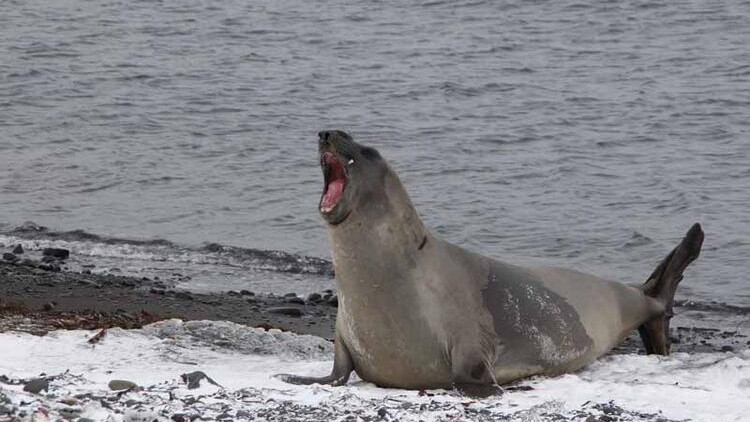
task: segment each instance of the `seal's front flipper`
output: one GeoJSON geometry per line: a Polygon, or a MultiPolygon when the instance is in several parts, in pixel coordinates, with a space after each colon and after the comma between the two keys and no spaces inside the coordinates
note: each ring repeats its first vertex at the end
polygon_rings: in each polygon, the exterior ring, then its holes
{"type": "Polygon", "coordinates": [[[349,375],[342,376],[338,377],[333,374],[323,377],[308,377],[289,374],[276,374],[274,377],[291,384],[301,385],[322,384],[337,386],[343,385],[348,381],[349,375]]]}
{"type": "Polygon", "coordinates": [[[340,336],[336,335],[335,341],[334,358],[334,366],[331,374],[323,377],[308,377],[289,374],[279,374],[274,376],[288,383],[302,385],[308,385],[316,383],[321,384],[325,384],[335,386],[345,385],[348,380],[351,373],[354,369],[353,363],[350,354],[340,336]]]}
{"type": "Polygon", "coordinates": [[[671,344],[669,338],[669,322],[673,315],[673,301],[677,286],[683,277],[683,272],[692,261],[696,259],[699,255],[704,237],[700,224],[696,223],[691,228],[677,247],[662,261],[649,278],[641,287],[645,294],[656,299],[662,303],[665,309],[664,313],[642,324],[638,330],[648,354],[654,354],[669,355],[671,344]]]}

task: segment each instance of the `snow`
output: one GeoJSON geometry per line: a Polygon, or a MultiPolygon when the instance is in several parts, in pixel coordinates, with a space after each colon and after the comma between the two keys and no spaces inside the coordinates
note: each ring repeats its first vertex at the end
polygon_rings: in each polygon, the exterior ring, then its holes
{"type": "Polygon", "coordinates": [[[139,330],[111,329],[96,346],[86,342],[96,331],[56,331],[40,337],[24,333],[0,332],[0,374],[9,377],[0,383],[0,421],[4,420],[2,407],[25,420],[58,420],[58,416],[112,421],[171,420],[180,416],[236,420],[426,420],[550,420],[585,420],[589,416],[614,415],[620,420],[742,421],[750,414],[750,350],[722,353],[678,354],[668,357],[621,355],[605,357],[577,373],[553,378],[536,378],[507,389],[504,394],[483,399],[470,398],[453,391],[438,390],[423,392],[379,388],[354,377],[346,387],[289,385],[272,376],[279,373],[323,375],[331,371],[332,345],[321,338],[251,328],[227,322],[170,320],[154,324],[139,330]],[[37,395],[22,391],[24,385],[11,382],[42,376],[53,376],[49,390],[37,395]],[[222,387],[203,382],[200,388],[189,391],[179,375],[202,370],[222,387]],[[109,390],[108,382],[116,379],[133,381],[144,389],[120,394],[109,390]]]}

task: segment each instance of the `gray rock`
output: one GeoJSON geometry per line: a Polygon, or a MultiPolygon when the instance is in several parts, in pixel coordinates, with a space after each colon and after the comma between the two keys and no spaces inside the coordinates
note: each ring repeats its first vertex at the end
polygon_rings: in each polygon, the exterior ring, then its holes
{"type": "Polygon", "coordinates": [[[322,296],[318,293],[311,293],[311,294],[307,296],[306,300],[309,302],[316,303],[321,301],[322,300],[322,296]]]}
{"type": "Polygon", "coordinates": [[[295,304],[299,304],[303,305],[305,302],[302,298],[295,296],[296,297],[291,297],[287,298],[286,302],[288,303],[295,304]]]}
{"type": "Polygon", "coordinates": [[[328,299],[327,303],[332,306],[337,307],[338,307],[338,300],[337,295],[333,295],[328,299]]]}
{"type": "Polygon", "coordinates": [[[255,293],[251,291],[247,290],[241,290],[240,293],[241,295],[246,296],[255,296],[255,293]]]}
{"type": "Polygon", "coordinates": [[[117,391],[134,389],[138,387],[137,384],[131,381],[123,380],[113,380],[108,383],[108,387],[112,390],[117,391]]]}
{"type": "Polygon", "coordinates": [[[286,298],[293,297],[297,297],[297,294],[293,292],[289,293],[288,293],[283,296],[286,298]]]}
{"type": "Polygon", "coordinates": [[[8,252],[4,252],[2,256],[3,260],[9,261],[10,262],[14,262],[18,260],[20,258],[13,253],[8,252]]]}
{"type": "Polygon", "coordinates": [[[49,385],[49,381],[44,378],[36,378],[29,381],[24,385],[23,390],[35,394],[37,394],[44,390],[48,391],[49,385]]]}
{"type": "Polygon", "coordinates": [[[13,254],[19,255],[24,253],[24,250],[21,244],[17,244],[12,251],[13,254]]]}
{"type": "Polygon", "coordinates": [[[204,379],[211,384],[223,389],[223,387],[216,382],[201,371],[194,371],[196,372],[187,373],[181,375],[182,380],[188,384],[188,389],[195,389],[200,387],[200,381],[204,379]]]}
{"type": "Polygon", "coordinates": [[[63,260],[69,258],[70,252],[69,250],[60,248],[44,248],[43,251],[43,255],[46,256],[51,256],[56,258],[63,259],[63,260]]]}

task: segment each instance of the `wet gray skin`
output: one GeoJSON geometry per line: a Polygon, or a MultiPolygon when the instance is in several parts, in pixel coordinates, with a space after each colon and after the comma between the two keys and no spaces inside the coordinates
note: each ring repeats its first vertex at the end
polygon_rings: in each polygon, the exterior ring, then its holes
{"type": "Polygon", "coordinates": [[[641,324],[664,313],[665,301],[647,296],[641,287],[630,286],[569,270],[554,268],[525,268],[482,256],[436,238],[423,224],[396,174],[376,150],[354,142],[350,136],[340,131],[325,131],[318,135],[325,186],[320,205],[322,217],[327,221],[335,268],[339,302],[336,326],[334,367],[331,374],[320,378],[291,375],[279,375],[286,381],[299,384],[321,383],[339,385],[346,383],[352,370],[363,379],[384,387],[415,389],[502,384],[536,374],[555,375],[578,369],[610,350],[641,324]],[[345,188],[334,208],[324,206],[326,192],[341,172],[344,167],[345,188]]]}

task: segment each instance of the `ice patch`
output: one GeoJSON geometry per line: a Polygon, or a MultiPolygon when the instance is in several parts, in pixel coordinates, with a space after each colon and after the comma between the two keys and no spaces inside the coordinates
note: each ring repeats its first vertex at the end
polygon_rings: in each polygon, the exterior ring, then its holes
{"type": "Polygon", "coordinates": [[[579,420],[606,415],[612,420],[640,420],[743,421],[750,411],[750,349],[735,353],[678,354],[668,357],[621,355],[603,358],[576,374],[528,380],[498,396],[475,400],[452,391],[438,390],[422,392],[379,388],[355,378],[345,387],[289,385],[272,376],[280,372],[321,376],[331,371],[331,344],[316,337],[249,328],[234,323],[198,321],[185,323],[173,320],[154,324],[139,330],[112,329],[97,346],[86,343],[94,331],[58,331],[39,337],[23,333],[0,333],[0,374],[9,378],[0,378],[0,407],[23,420],[45,420],[45,411],[51,421],[70,415],[105,421],[166,420],[201,415],[204,419],[333,421],[346,419],[415,421],[460,420],[579,420]],[[42,375],[57,375],[50,381],[50,391],[37,395],[22,391],[22,385],[12,382],[42,375]],[[179,375],[202,370],[226,389],[204,383],[197,389],[189,390],[179,375]],[[132,380],[144,389],[119,394],[108,389],[107,383],[114,379],[132,380]]]}

